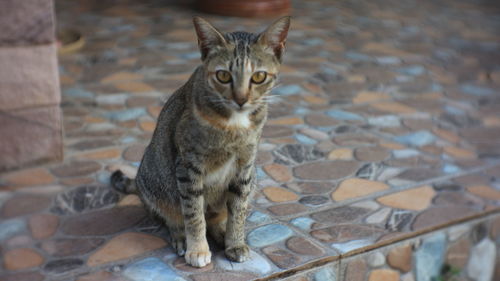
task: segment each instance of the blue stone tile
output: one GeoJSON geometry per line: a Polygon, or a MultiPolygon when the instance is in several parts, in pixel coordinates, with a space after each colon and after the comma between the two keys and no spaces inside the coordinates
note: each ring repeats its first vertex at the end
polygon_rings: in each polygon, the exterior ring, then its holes
{"type": "Polygon", "coordinates": [[[185,279],[180,276],[163,262],[159,258],[150,257],[134,263],[130,265],[123,271],[123,275],[128,278],[134,281],[185,281],[185,279]]]}
{"type": "Polygon", "coordinates": [[[408,75],[415,76],[421,75],[425,73],[425,68],[421,66],[417,65],[413,65],[413,66],[404,67],[397,70],[400,72],[400,73],[408,75]]]}
{"type": "Polygon", "coordinates": [[[317,143],[317,141],[307,136],[300,134],[296,134],[295,137],[298,141],[304,144],[311,145],[313,145],[317,143]]]}
{"type": "Polygon", "coordinates": [[[455,115],[463,115],[465,114],[464,110],[458,108],[450,105],[444,105],[446,106],[444,108],[446,112],[455,115]]]}
{"type": "Polygon", "coordinates": [[[293,234],[292,230],[286,226],[278,224],[271,224],[269,225],[262,226],[253,230],[248,234],[247,239],[248,244],[253,247],[260,247],[269,245],[285,239],[289,237],[293,234]]]}
{"type": "Polygon", "coordinates": [[[387,115],[383,116],[373,117],[368,119],[368,123],[375,126],[386,127],[399,127],[400,125],[400,121],[399,117],[392,115],[387,115]]]}
{"type": "Polygon", "coordinates": [[[394,157],[399,159],[403,158],[407,158],[416,156],[420,155],[420,152],[416,150],[412,149],[402,149],[400,150],[393,150],[392,153],[394,156],[394,157]]]}
{"type": "Polygon", "coordinates": [[[408,145],[419,146],[423,146],[431,143],[435,141],[435,136],[431,133],[427,131],[419,131],[411,133],[405,135],[394,137],[394,141],[408,145]]]}
{"type": "Polygon", "coordinates": [[[295,109],[294,113],[297,115],[304,115],[310,112],[310,110],[302,107],[299,107],[295,109]]]}
{"type": "Polygon", "coordinates": [[[139,167],[141,162],[139,161],[130,163],[131,165],[135,167],[139,167]]]}
{"type": "Polygon", "coordinates": [[[495,93],[494,89],[479,86],[471,84],[464,84],[460,86],[460,90],[466,94],[467,94],[480,97],[494,95],[495,93]]]}
{"type": "Polygon", "coordinates": [[[452,174],[457,173],[461,171],[463,171],[457,166],[452,164],[446,163],[443,167],[442,169],[444,173],[448,174],[452,174]]]}
{"type": "Polygon", "coordinates": [[[120,141],[121,143],[126,144],[136,142],[136,138],[129,136],[125,136],[127,137],[123,137],[120,141]]]}
{"type": "Polygon", "coordinates": [[[418,248],[414,255],[415,259],[415,272],[417,281],[432,281],[435,277],[439,275],[444,259],[444,255],[446,248],[446,236],[442,233],[438,233],[426,239],[425,239],[419,249],[418,248]]]}
{"type": "Polygon", "coordinates": [[[219,267],[225,270],[230,271],[248,271],[259,274],[259,275],[263,275],[270,272],[272,268],[268,261],[255,252],[250,250],[250,259],[242,263],[233,262],[229,261],[226,256],[222,254],[215,257],[215,261],[219,267]]]}
{"type": "Polygon", "coordinates": [[[25,220],[17,219],[9,219],[11,220],[6,220],[2,222],[0,222],[0,241],[7,239],[17,234],[22,232],[26,229],[26,225],[24,221],[25,220]]]}
{"type": "Polygon", "coordinates": [[[377,57],[376,59],[377,63],[381,64],[382,65],[396,65],[401,63],[401,59],[397,57],[391,56],[385,56],[383,57],[377,57]]]}
{"type": "Polygon", "coordinates": [[[147,38],[143,40],[142,41],[143,45],[150,48],[160,47],[165,45],[165,42],[162,41],[157,39],[151,38],[147,38]]]}
{"type": "Polygon", "coordinates": [[[257,179],[263,179],[267,178],[267,174],[261,169],[263,168],[257,167],[256,170],[256,175],[257,179]]]}
{"type": "Polygon", "coordinates": [[[273,94],[284,95],[291,95],[298,94],[304,92],[303,88],[298,85],[294,84],[290,85],[287,85],[278,87],[273,90],[273,94]]]}
{"type": "Polygon", "coordinates": [[[332,247],[336,249],[343,254],[372,244],[372,241],[364,239],[359,239],[361,240],[353,240],[348,242],[342,243],[335,243],[331,245],[332,247]]]}
{"type": "Polygon", "coordinates": [[[248,215],[247,221],[254,223],[262,223],[270,221],[270,219],[269,215],[266,214],[258,211],[253,211],[249,217],[248,215]]]}
{"type": "Polygon", "coordinates": [[[145,108],[131,108],[133,109],[129,109],[118,111],[108,112],[104,113],[104,117],[114,121],[125,121],[137,119],[139,117],[146,114],[146,112],[145,108]]]}
{"type": "Polygon", "coordinates": [[[198,52],[192,52],[188,53],[182,54],[179,56],[183,59],[190,60],[195,59],[199,59],[200,57],[200,53],[198,52]]]}
{"type": "Polygon", "coordinates": [[[339,110],[331,110],[326,112],[327,115],[338,120],[363,120],[363,119],[360,115],[353,113],[345,111],[339,110]]]}
{"type": "Polygon", "coordinates": [[[98,171],[97,178],[98,182],[103,183],[101,184],[109,185],[110,183],[110,172],[106,171],[100,171],[99,173],[98,171]]]}
{"type": "Polygon", "coordinates": [[[290,221],[291,224],[301,229],[305,230],[309,230],[311,227],[311,226],[315,221],[312,219],[308,217],[298,217],[300,218],[296,218],[290,221]]]}
{"type": "Polygon", "coordinates": [[[94,94],[93,93],[77,87],[73,87],[65,90],[63,90],[63,94],[67,96],[75,97],[80,98],[93,98],[94,96],[94,94]]]}
{"type": "Polygon", "coordinates": [[[360,53],[351,51],[349,52],[347,52],[345,56],[349,59],[357,61],[371,61],[371,57],[365,54],[360,53]]]}
{"type": "Polygon", "coordinates": [[[311,38],[303,41],[303,44],[307,46],[316,46],[324,44],[324,40],[320,38],[311,38]]]}
{"type": "Polygon", "coordinates": [[[333,268],[331,267],[325,267],[314,274],[314,281],[336,281],[336,274],[333,268]]]}

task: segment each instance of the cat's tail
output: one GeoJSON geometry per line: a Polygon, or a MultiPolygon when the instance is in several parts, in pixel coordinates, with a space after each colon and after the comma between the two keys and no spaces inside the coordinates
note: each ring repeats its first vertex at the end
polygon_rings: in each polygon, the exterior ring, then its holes
{"type": "Polygon", "coordinates": [[[111,174],[110,182],[112,187],[118,191],[123,193],[130,194],[136,194],[137,190],[134,178],[136,174],[132,167],[121,167],[111,174]]]}

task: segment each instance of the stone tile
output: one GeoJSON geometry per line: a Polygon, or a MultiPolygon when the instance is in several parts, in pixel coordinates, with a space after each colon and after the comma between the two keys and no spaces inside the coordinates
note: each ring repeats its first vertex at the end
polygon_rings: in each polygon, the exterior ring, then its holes
{"type": "Polygon", "coordinates": [[[328,156],[328,160],[352,160],[353,157],[353,153],[352,149],[346,148],[337,148],[339,149],[335,149],[329,152],[328,156]]]}
{"type": "Polygon", "coordinates": [[[323,153],[313,147],[307,145],[297,144],[285,144],[280,148],[272,152],[275,158],[277,163],[288,165],[296,165],[305,162],[316,160],[322,158],[323,153]]]}
{"type": "Polygon", "coordinates": [[[318,162],[305,164],[298,166],[293,169],[295,176],[302,179],[323,180],[338,179],[350,176],[355,173],[359,166],[358,162],[352,161],[326,161],[322,162],[318,162]]]}
{"type": "Polygon", "coordinates": [[[126,149],[125,150],[123,154],[123,158],[128,161],[132,161],[134,162],[141,161],[146,147],[143,145],[142,145],[136,144],[138,145],[133,145],[131,146],[126,149]]]}
{"type": "Polygon", "coordinates": [[[26,186],[43,185],[53,183],[56,179],[44,168],[35,168],[31,169],[27,169],[12,173],[10,173],[2,178],[9,184],[17,186],[26,186]]]}
{"type": "Polygon", "coordinates": [[[250,259],[242,263],[237,263],[229,261],[224,255],[220,254],[215,256],[215,261],[216,265],[226,271],[241,272],[250,272],[255,274],[262,275],[269,273],[272,269],[271,268],[271,264],[264,258],[251,249],[250,254],[250,259]]]}
{"type": "Polygon", "coordinates": [[[18,272],[20,273],[15,273],[7,275],[1,275],[2,281],[42,281],[44,280],[44,276],[38,272],[18,272]]]}
{"type": "Polygon", "coordinates": [[[24,220],[20,219],[10,219],[8,220],[4,220],[0,221],[0,241],[3,241],[10,238],[15,235],[19,234],[25,231],[26,229],[26,223],[24,220]]]}
{"type": "Polygon", "coordinates": [[[5,203],[3,205],[1,213],[3,218],[10,218],[20,216],[37,212],[42,210],[48,207],[51,201],[49,197],[38,195],[25,194],[23,195],[19,195],[12,198],[5,203]]]}
{"type": "Polygon", "coordinates": [[[286,244],[287,248],[294,252],[298,254],[305,255],[316,256],[320,256],[324,254],[324,250],[314,244],[309,240],[301,237],[295,236],[292,237],[286,241],[286,244]]]}
{"type": "Polygon", "coordinates": [[[400,277],[400,275],[397,271],[386,269],[376,269],[371,272],[369,276],[369,281],[398,281],[400,277]]]}
{"type": "Polygon", "coordinates": [[[312,214],[311,217],[315,220],[320,223],[329,223],[333,224],[353,222],[370,212],[370,209],[348,206],[344,206],[335,208],[323,211],[312,214]]]}
{"type": "Polygon", "coordinates": [[[279,182],[288,182],[292,179],[292,175],[288,168],[286,166],[278,164],[270,164],[263,167],[264,171],[275,180],[279,182]]]}
{"type": "Polygon", "coordinates": [[[114,85],[117,89],[123,91],[127,92],[136,93],[151,92],[155,90],[156,89],[147,84],[142,82],[136,81],[122,81],[115,84],[114,85]]]}
{"type": "Polygon", "coordinates": [[[87,274],[79,277],[76,281],[123,281],[123,279],[119,277],[115,276],[111,273],[107,271],[98,271],[98,272],[87,274]]]}
{"type": "Polygon", "coordinates": [[[279,138],[291,136],[293,135],[293,130],[290,128],[286,126],[280,126],[275,125],[271,126],[266,126],[263,128],[262,137],[267,138],[279,138]]]}
{"type": "Polygon", "coordinates": [[[93,184],[95,185],[86,185],[58,194],[55,199],[51,211],[57,214],[76,214],[107,207],[116,203],[119,198],[119,194],[111,188],[93,184]]]}
{"type": "Polygon", "coordinates": [[[348,263],[345,269],[344,278],[345,281],[364,281],[368,270],[367,266],[363,259],[359,258],[353,260],[348,263]]]}
{"type": "Polygon", "coordinates": [[[485,185],[477,185],[473,186],[467,187],[467,191],[468,191],[483,198],[491,200],[500,200],[500,191],[496,190],[489,186],[485,185]]]}
{"type": "Polygon", "coordinates": [[[388,99],[391,97],[386,93],[382,92],[366,91],[362,91],[351,101],[355,104],[362,103],[369,103],[386,99],[388,99]]]}
{"type": "Polygon", "coordinates": [[[270,224],[263,226],[259,227],[251,231],[247,236],[247,241],[250,246],[255,247],[260,247],[270,245],[283,240],[289,237],[293,234],[292,230],[286,226],[277,224],[270,224]]]}
{"type": "Polygon", "coordinates": [[[275,264],[279,267],[279,268],[284,269],[290,268],[299,265],[301,260],[300,257],[293,254],[286,250],[279,248],[275,246],[268,246],[262,250],[265,255],[275,264]]]}
{"type": "Polygon", "coordinates": [[[119,201],[116,206],[118,207],[133,206],[142,206],[143,204],[141,200],[137,195],[133,194],[128,194],[119,201]]]}
{"type": "Polygon", "coordinates": [[[482,281],[493,280],[492,278],[494,273],[495,265],[495,260],[496,254],[495,243],[488,239],[485,239],[472,248],[469,260],[466,267],[468,277],[474,280],[482,281]]]}
{"type": "Polygon", "coordinates": [[[31,249],[27,248],[19,248],[11,250],[5,252],[3,259],[4,268],[8,270],[21,270],[36,267],[40,265],[44,262],[44,258],[38,253],[31,249]]]}
{"type": "Polygon", "coordinates": [[[329,267],[325,267],[315,272],[313,276],[313,280],[316,281],[336,281],[337,279],[335,271],[333,267],[331,266],[329,267]]]}
{"type": "Polygon", "coordinates": [[[261,190],[264,194],[270,201],[275,202],[285,202],[294,201],[298,199],[298,197],[295,193],[291,192],[284,188],[278,187],[267,187],[261,190]]]}
{"type": "Polygon", "coordinates": [[[390,151],[382,147],[363,147],[355,150],[354,154],[357,160],[361,161],[372,162],[377,162],[382,161],[389,157],[390,155],[390,151]]]}
{"type": "Polygon", "coordinates": [[[64,220],[60,229],[63,232],[70,235],[80,236],[103,235],[112,234],[129,228],[133,226],[143,219],[147,215],[144,209],[140,207],[117,207],[119,208],[114,208],[77,215],[69,217],[64,220]]]}
{"type": "Polygon", "coordinates": [[[190,277],[195,281],[245,281],[254,280],[256,276],[253,274],[245,272],[240,272],[236,273],[230,272],[225,272],[223,273],[208,273],[193,275],[190,277]]]}
{"type": "Polygon", "coordinates": [[[123,71],[121,72],[117,72],[105,77],[101,80],[101,83],[113,83],[121,81],[140,80],[143,78],[143,75],[135,73],[127,72],[123,71]]]}
{"type": "Polygon", "coordinates": [[[79,155],[76,157],[80,158],[92,160],[109,159],[116,158],[120,156],[121,154],[121,150],[116,148],[112,148],[108,149],[97,151],[87,153],[79,155]]]}
{"type": "Polygon", "coordinates": [[[415,112],[415,109],[411,107],[405,105],[401,103],[395,102],[379,102],[371,105],[374,108],[382,112],[394,114],[410,114],[415,112]]]}
{"type": "Polygon", "coordinates": [[[128,232],[128,233],[121,234],[113,238],[88,258],[87,265],[92,266],[97,266],[103,264],[136,256],[166,246],[166,242],[162,239],[151,235],[139,233],[128,232]]]}
{"type": "Polygon", "coordinates": [[[132,264],[128,265],[125,269],[122,274],[127,278],[134,281],[146,281],[150,280],[161,281],[187,281],[159,259],[154,257],[150,257],[138,261],[132,264]]]}
{"type": "Polygon", "coordinates": [[[269,125],[296,125],[303,124],[303,123],[302,119],[298,117],[293,116],[291,117],[286,117],[270,120],[266,123],[269,125]]]}
{"type": "Polygon", "coordinates": [[[367,256],[366,261],[369,266],[373,268],[381,267],[381,266],[385,265],[386,259],[383,253],[379,252],[375,252],[367,256]]]}
{"type": "Polygon", "coordinates": [[[186,263],[185,258],[183,257],[179,257],[173,262],[172,266],[181,271],[195,273],[199,273],[213,271],[214,267],[214,263],[211,263],[201,268],[194,267],[186,263]]]}
{"type": "Polygon", "coordinates": [[[301,204],[295,203],[284,203],[286,204],[274,205],[268,208],[268,210],[272,213],[277,216],[284,216],[291,215],[299,213],[304,212],[308,209],[307,208],[301,204]]]}
{"type": "Polygon", "coordinates": [[[305,116],[305,122],[310,125],[312,126],[319,127],[329,127],[337,125],[340,122],[326,115],[322,114],[313,113],[305,116]]]}
{"type": "Polygon", "coordinates": [[[431,280],[433,276],[438,276],[444,261],[444,256],[446,248],[446,236],[442,233],[437,233],[432,236],[425,239],[423,241],[419,248],[415,251],[414,255],[415,261],[415,274],[417,280],[431,280]]]}
{"type": "Polygon", "coordinates": [[[101,238],[56,238],[58,239],[47,240],[43,241],[40,246],[44,251],[51,255],[55,257],[59,257],[74,256],[85,254],[97,248],[105,242],[105,239],[101,238]]]}
{"type": "Polygon", "coordinates": [[[418,230],[426,228],[430,228],[444,223],[449,223],[456,220],[470,216],[478,212],[478,211],[468,207],[464,206],[448,206],[444,207],[439,207],[431,208],[423,212],[416,217],[412,224],[412,230],[418,230]]]}
{"type": "Polygon", "coordinates": [[[381,182],[374,181],[357,178],[349,178],[351,179],[344,180],[332,194],[332,200],[339,201],[366,196],[373,193],[385,190],[389,188],[389,186],[381,182]]]}
{"type": "Polygon", "coordinates": [[[454,267],[464,268],[468,260],[471,247],[471,243],[467,237],[463,237],[451,245],[449,247],[447,251],[446,263],[454,267]]]}
{"type": "Polygon", "coordinates": [[[434,196],[436,192],[429,186],[423,186],[421,187],[415,188],[395,193],[378,198],[377,201],[387,206],[394,208],[410,210],[423,210],[429,207],[434,196]]]}
{"type": "Polygon", "coordinates": [[[396,247],[390,250],[387,256],[387,262],[392,268],[397,269],[404,273],[409,272],[412,268],[412,247],[409,245],[406,245],[402,246],[396,247]]]}
{"type": "Polygon", "coordinates": [[[57,216],[49,214],[35,214],[29,218],[29,226],[32,236],[37,239],[43,239],[51,237],[56,231],[59,224],[59,219],[57,216]]]}
{"type": "Polygon", "coordinates": [[[311,234],[314,238],[318,239],[324,242],[332,242],[339,243],[346,242],[359,239],[369,239],[376,238],[383,234],[384,230],[375,227],[362,225],[350,224],[345,224],[343,225],[338,225],[322,229],[312,231],[311,234]]]}
{"type": "Polygon", "coordinates": [[[52,173],[57,176],[63,178],[70,177],[85,176],[97,171],[102,167],[97,162],[91,161],[74,161],[56,167],[51,169],[52,173]]]}

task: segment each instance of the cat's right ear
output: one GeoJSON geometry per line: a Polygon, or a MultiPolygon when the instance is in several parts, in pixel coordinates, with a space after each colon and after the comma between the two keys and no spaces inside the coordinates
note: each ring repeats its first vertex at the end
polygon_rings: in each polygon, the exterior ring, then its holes
{"type": "Polygon", "coordinates": [[[193,17],[193,21],[195,29],[197,34],[198,40],[198,44],[200,49],[201,55],[201,59],[203,60],[206,58],[210,51],[216,49],[216,48],[225,46],[226,42],[222,34],[214,27],[208,22],[202,18],[197,16],[193,17]]]}

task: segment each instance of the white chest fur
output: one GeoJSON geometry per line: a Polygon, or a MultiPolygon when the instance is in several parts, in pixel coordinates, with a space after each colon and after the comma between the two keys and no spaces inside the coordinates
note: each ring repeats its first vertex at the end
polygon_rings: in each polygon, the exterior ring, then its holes
{"type": "Polygon", "coordinates": [[[236,169],[235,161],[235,157],[234,156],[230,158],[230,159],[217,169],[209,173],[205,176],[204,183],[205,186],[228,185],[230,179],[235,175],[236,169]]]}
{"type": "Polygon", "coordinates": [[[227,122],[227,125],[233,127],[245,128],[245,129],[250,127],[251,123],[249,117],[250,112],[246,111],[242,111],[244,112],[233,112],[227,122]]]}

